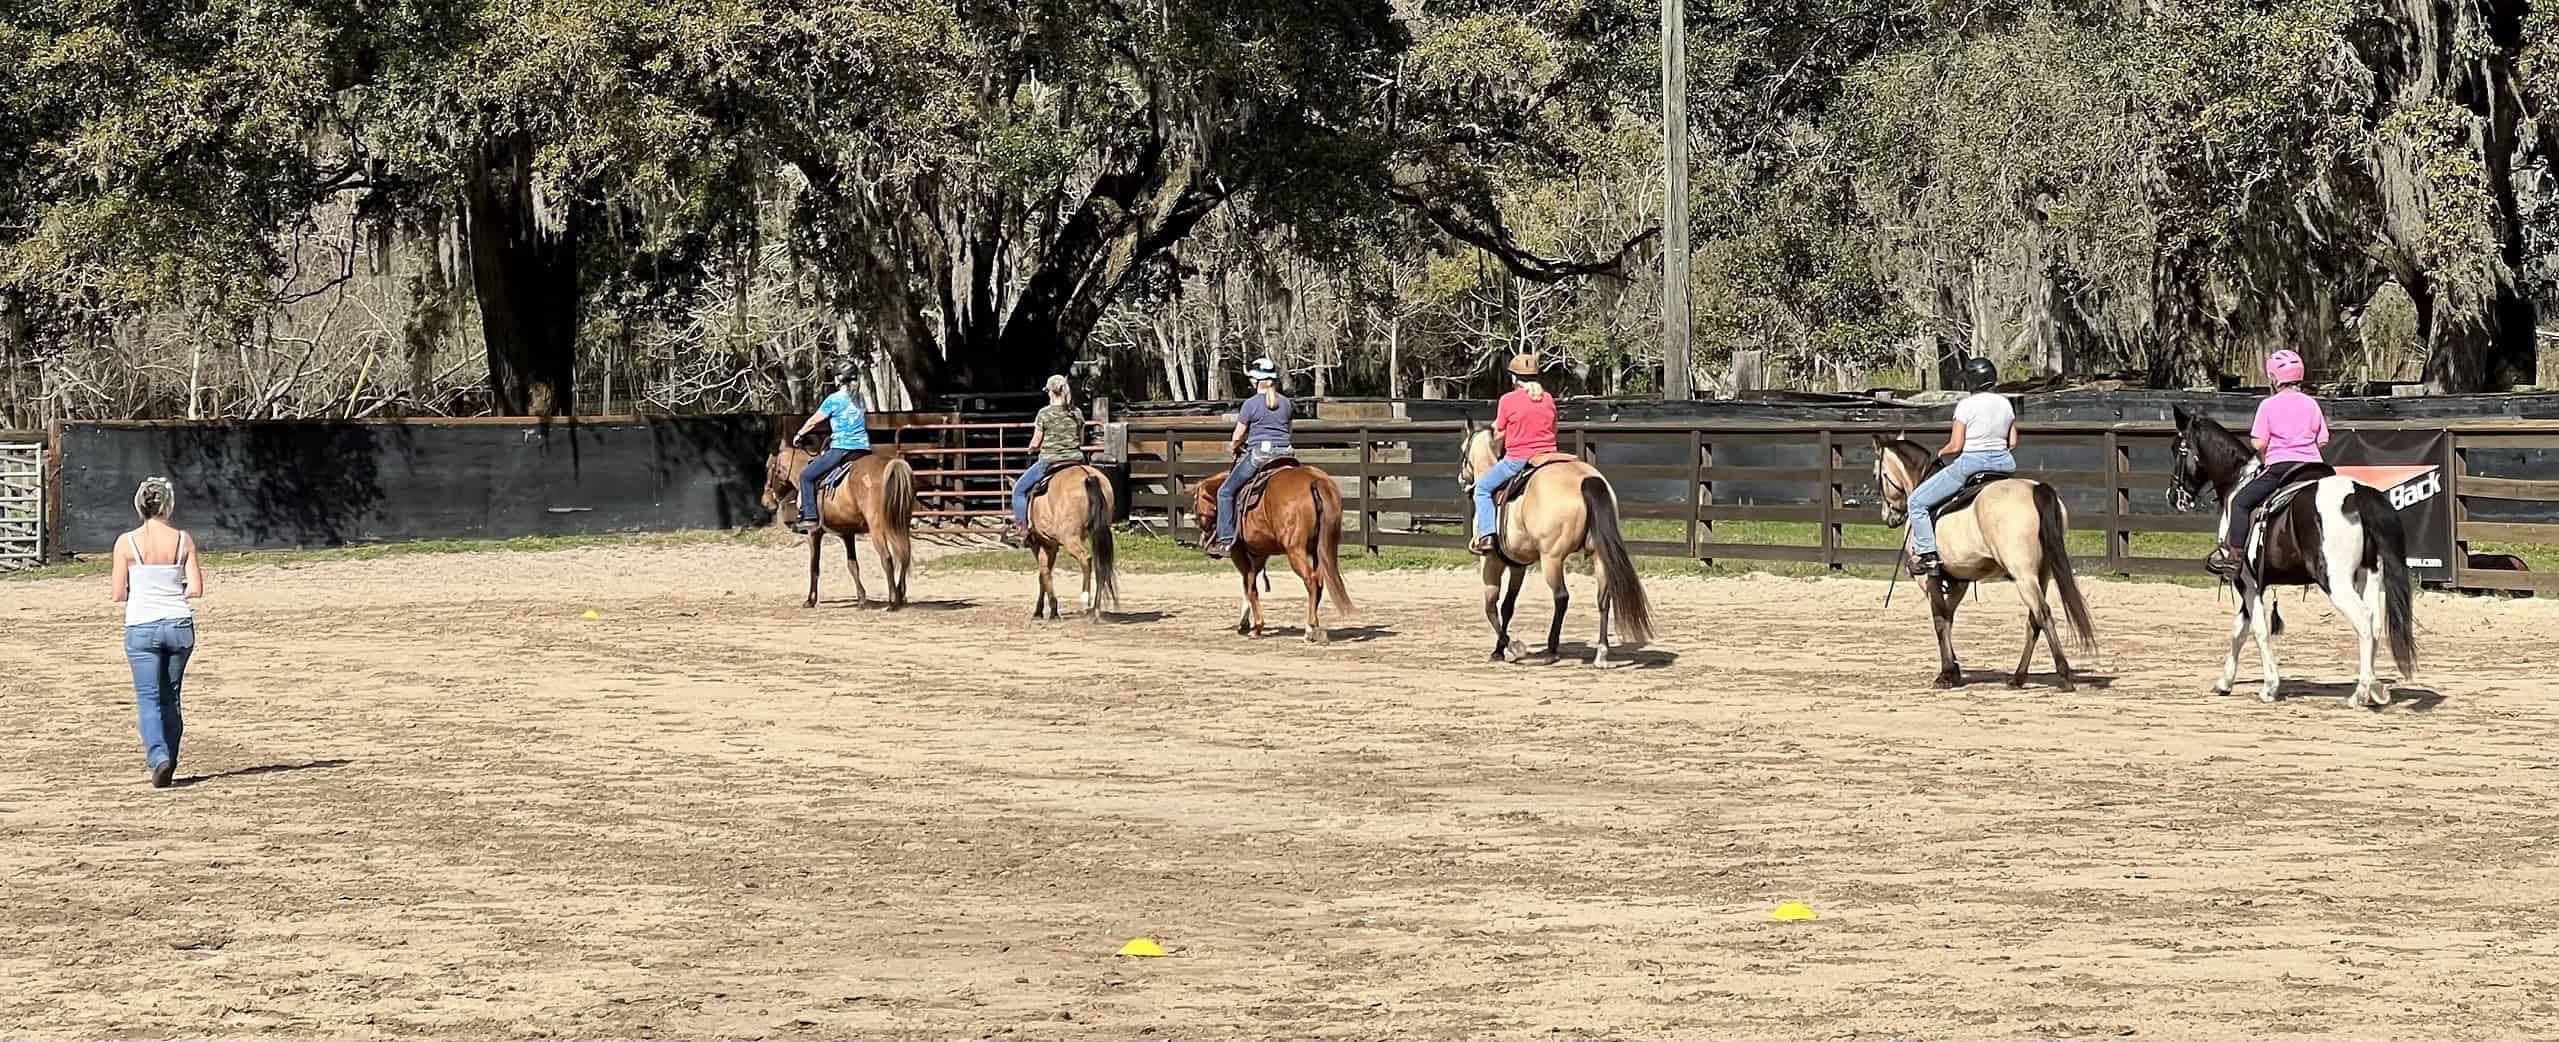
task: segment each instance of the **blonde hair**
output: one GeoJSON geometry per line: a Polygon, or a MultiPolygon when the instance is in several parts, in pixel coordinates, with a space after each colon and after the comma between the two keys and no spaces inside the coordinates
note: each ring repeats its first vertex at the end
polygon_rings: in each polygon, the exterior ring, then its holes
{"type": "Polygon", "coordinates": [[[1269,379],[1256,382],[1266,385],[1262,389],[1265,407],[1276,408],[1280,403],[1280,398],[1277,379],[1269,379]]]}
{"type": "Polygon", "coordinates": [[[173,512],[175,501],[173,484],[165,477],[155,476],[144,479],[139,485],[133,502],[135,510],[142,520],[165,519],[173,512]]]}
{"type": "Polygon", "coordinates": [[[1518,379],[1518,386],[1533,400],[1543,400],[1546,396],[1546,392],[1540,381],[1533,379],[1518,379]]]}
{"type": "Polygon", "coordinates": [[[1049,396],[1062,404],[1071,401],[1071,388],[1067,377],[1063,375],[1053,375],[1045,382],[1045,390],[1049,396]]]}

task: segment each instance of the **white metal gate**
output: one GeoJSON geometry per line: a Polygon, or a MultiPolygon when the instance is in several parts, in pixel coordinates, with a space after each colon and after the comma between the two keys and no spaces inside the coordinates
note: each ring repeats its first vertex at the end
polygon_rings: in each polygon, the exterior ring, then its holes
{"type": "Polygon", "coordinates": [[[44,474],[45,450],[42,444],[0,443],[0,570],[34,567],[43,562],[44,474]]]}

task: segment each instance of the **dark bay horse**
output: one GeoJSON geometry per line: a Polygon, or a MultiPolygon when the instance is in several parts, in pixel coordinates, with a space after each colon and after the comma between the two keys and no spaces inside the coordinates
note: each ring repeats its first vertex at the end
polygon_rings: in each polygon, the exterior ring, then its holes
{"type": "MultiPolygon", "coordinates": [[[[913,557],[911,526],[917,503],[914,474],[909,464],[897,455],[874,452],[856,459],[840,483],[819,495],[819,527],[809,533],[810,566],[809,588],[804,607],[817,605],[823,543],[830,532],[842,539],[849,571],[856,586],[857,604],[869,604],[856,552],[855,535],[869,535],[889,586],[889,609],[904,607],[913,557]]],[[[787,444],[779,446],[768,459],[764,506],[778,511],[783,503],[798,503],[796,477],[815,455],[799,445],[787,444]]]]}
{"type": "MultiPolygon", "coordinates": [[[[1937,529],[1944,576],[1925,578],[1942,665],[1936,686],[1955,687],[1965,683],[1951,641],[1953,619],[1964,592],[1973,582],[2010,578],[2027,613],[2028,627],[2023,652],[2008,686],[2021,687],[2025,681],[2040,637],[2047,643],[2063,692],[2076,689],[2045,587],[2049,583],[2059,597],[2076,644],[2092,654],[2096,646],[2093,621],[2070,564],[2066,546],[2067,515],[2056,491],[2044,483],[2012,477],[1985,485],[1970,504],[1940,516],[1937,529]]],[[[1909,493],[1923,480],[1935,452],[1917,442],[1876,437],[1876,476],[1883,500],[1883,521],[1899,528],[1907,518],[1909,493]]]]}
{"type": "Polygon", "coordinates": [[[1074,557],[1081,572],[1080,606],[1088,621],[1100,622],[1104,607],[1115,607],[1118,599],[1112,521],[1115,510],[1114,492],[1103,470],[1084,464],[1062,464],[1050,473],[1040,494],[1030,499],[1027,541],[1040,566],[1033,618],[1059,618],[1059,602],[1053,586],[1053,571],[1061,550],[1074,557]]]}
{"type": "MultiPolygon", "coordinates": [[[[1330,641],[1318,612],[1326,590],[1334,597],[1337,612],[1346,616],[1357,612],[1343,582],[1338,558],[1343,512],[1339,489],[1327,473],[1310,465],[1284,466],[1271,473],[1260,500],[1237,519],[1238,537],[1230,556],[1242,579],[1245,597],[1244,613],[1236,632],[1259,637],[1264,628],[1256,581],[1272,558],[1284,556],[1307,587],[1305,638],[1316,645],[1330,641]]],[[[1193,516],[1209,527],[1216,516],[1216,495],[1228,473],[1221,473],[1203,480],[1194,490],[1193,516]]]]}
{"type": "MultiPolygon", "coordinates": [[[[2402,682],[2414,677],[2416,652],[2413,624],[2413,578],[2406,561],[2405,536],[2397,513],[2383,494],[2342,475],[2329,475],[2289,499],[2266,521],[2262,536],[2252,535],[2238,575],[2232,578],[2240,602],[2216,694],[2230,694],[2237,677],[2239,657],[2252,628],[2261,652],[2264,677],[2259,700],[2272,703],[2279,698],[2280,677],[2272,640],[2283,628],[2268,587],[2315,585],[2327,593],[2342,618],[2355,630],[2359,643],[2359,674],[2349,705],[2379,708],[2392,702],[2392,693],[2375,674],[2376,646],[2384,630],[2402,682]]],[[[2177,427],[2170,495],[2178,510],[2193,510],[2206,483],[2217,492],[2225,532],[2230,495],[2260,467],[2254,447],[2210,419],[2178,407],[2173,411],[2177,427]]]]}
{"type": "MultiPolygon", "coordinates": [[[[1509,636],[1509,627],[1529,562],[1537,563],[1552,594],[1554,613],[1542,659],[1551,662],[1560,656],[1560,634],[1570,598],[1566,583],[1566,562],[1577,552],[1593,558],[1598,582],[1598,632],[1592,665],[1603,668],[1614,665],[1609,658],[1612,620],[1630,642],[1651,640],[1650,605],[1621,536],[1614,492],[1596,468],[1576,459],[1535,468],[1526,486],[1503,512],[1496,552],[1485,555],[1482,565],[1485,615],[1495,634],[1492,661],[1520,661],[1527,657],[1527,646],[1509,636]]],[[[1463,445],[1460,484],[1472,493],[1476,479],[1501,457],[1500,442],[1493,430],[1470,430],[1463,445]]]]}

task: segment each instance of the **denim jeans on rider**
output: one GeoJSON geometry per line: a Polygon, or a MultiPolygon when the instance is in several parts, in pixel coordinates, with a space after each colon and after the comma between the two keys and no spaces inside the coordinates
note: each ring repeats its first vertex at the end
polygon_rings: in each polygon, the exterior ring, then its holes
{"type": "Polygon", "coordinates": [[[831,448],[816,456],[804,469],[800,476],[800,518],[812,524],[820,517],[817,502],[817,483],[836,467],[859,450],[831,448]]]}
{"type": "Polygon", "coordinates": [[[1236,516],[1237,496],[1242,488],[1267,461],[1258,451],[1248,451],[1237,460],[1226,479],[1222,482],[1217,495],[1217,519],[1215,541],[1219,543],[1232,543],[1237,536],[1238,520],[1236,516]]]}
{"type": "Polygon", "coordinates": [[[182,732],[181,694],[185,670],[197,639],[192,619],[174,619],[127,626],[124,647],[131,668],[136,696],[137,724],[148,766],[155,769],[165,762],[174,766],[178,756],[182,732]]]}
{"type": "Polygon", "coordinates": [[[1034,460],[1011,488],[1011,500],[1014,522],[1017,527],[1027,528],[1030,491],[1051,468],[1050,460],[1034,460]]]}
{"type": "Polygon", "coordinates": [[[1984,453],[1967,451],[1951,459],[1946,467],[1922,483],[1909,497],[1908,523],[1912,551],[1917,554],[1934,553],[1938,549],[1931,509],[1952,497],[1971,476],[1985,472],[2012,472],[2016,469],[2013,455],[2006,451],[1984,453]]]}
{"type": "Polygon", "coordinates": [[[1478,476],[1472,493],[1474,504],[1474,536],[1478,538],[1493,534],[1497,528],[1498,516],[1493,500],[1494,493],[1528,466],[1527,459],[1505,459],[1498,461],[1483,474],[1478,476]]]}

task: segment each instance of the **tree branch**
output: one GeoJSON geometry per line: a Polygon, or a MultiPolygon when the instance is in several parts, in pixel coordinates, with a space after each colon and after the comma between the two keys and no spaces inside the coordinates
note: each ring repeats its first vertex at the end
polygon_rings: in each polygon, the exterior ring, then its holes
{"type": "Polygon", "coordinates": [[[1387,188],[1390,199],[1422,214],[1444,233],[1478,248],[1496,259],[1513,275],[1536,282],[1551,283],[1571,278],[1593,276],[1622,281],[1628,278],[1624,267],[1642,245],[1662,232],[1658,224],[1645,228],[1628,239],[1609,257],[1580,260],[1543,258],[1518,244],[1496,208],[1478,199],[1452,199],[1431,192],[1427,183],[1411,185],[1395,184],[1387,188]]]}

